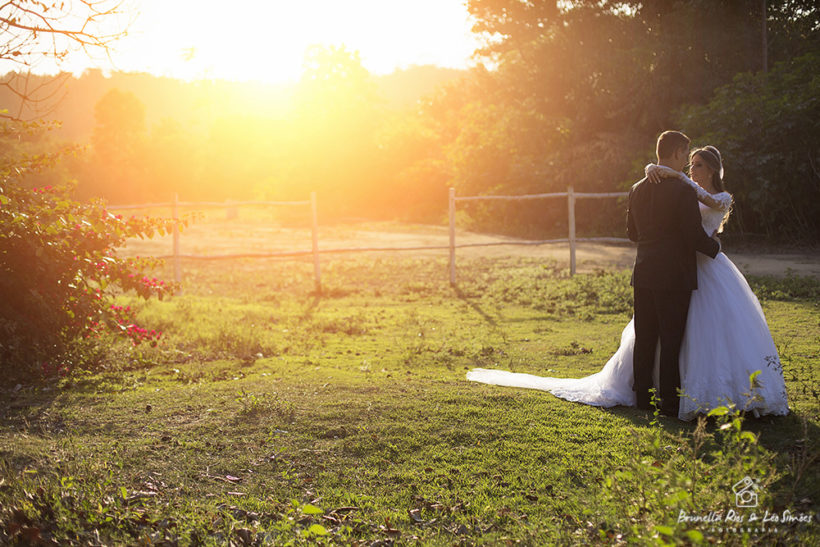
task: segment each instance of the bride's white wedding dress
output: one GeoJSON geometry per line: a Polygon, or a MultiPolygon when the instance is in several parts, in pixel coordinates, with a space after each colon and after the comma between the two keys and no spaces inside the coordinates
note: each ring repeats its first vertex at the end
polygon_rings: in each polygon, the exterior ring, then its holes
{"type": "MultiPolygon", "coordinates": [[[[697,259],[698,288],[692,294],[684,338],[680,354],[681,387],[684,394],[681,398],[678,418],[691,421],[698,413],[731,403],[756,415],[768,414],[785,415],[789,412],[783,374],[777,351],[760,305],[744,277],[726,255],[720,252],[714,260],[698,252],[697,259]],[[757,389],[751,391],[749,378],[756,370],[761,372],[756,378],[757,389]]],[[[633,318],[622,332],[620,346],[601,371],[583,378],[555,378],[498,370],[476,368],[467,373],[467,380],[497,385],[545,390],[561,398],[594,406],[609,407],[618,405],[635,406],[636,400],[633,386],[633,354],[635,338],[633,318]]],[[[700,203],[703,228],[709,234],[714,233],[724,220],[725,211],[711,208],[700,203]]],[[[711,197],[719,199],[732,196],[722,192],[711,197]]],[[[657,388],[657,353],[654,382],[657,388]]]]}

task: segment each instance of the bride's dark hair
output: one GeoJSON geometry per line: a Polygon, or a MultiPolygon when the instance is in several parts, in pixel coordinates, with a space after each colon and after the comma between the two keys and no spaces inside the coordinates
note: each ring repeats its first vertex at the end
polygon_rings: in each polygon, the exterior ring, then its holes
{"type": "Polygon", "coordinates": [[[693,150],[690,155],[690,164],[696,155],[699,155],[704,162],[713,170],[712,181],[713,185],[718,192],[724,192],[725,188],[722,176],[723,173],[722,160],[720,153],[716,147],[710,145],[693,150]]]}

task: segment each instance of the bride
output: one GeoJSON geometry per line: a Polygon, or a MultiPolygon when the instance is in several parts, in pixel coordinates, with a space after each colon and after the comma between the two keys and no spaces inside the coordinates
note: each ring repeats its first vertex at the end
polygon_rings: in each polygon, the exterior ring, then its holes
{"type": "MultiPolygon", "coordinates": [[[[689,420],[718,406],[731,405],[759,416],[763,414],[786,415],[789,410],[781,364],[761,307],[744,277],[724,253],[719,253],[714,260],[697,253],[698,290],[693,291],[679,359],[682,391],[678,415],[681,420],[689,420]],[[755,371],[754,388],[750,385],[750,377],[755,371]]],[[[497,385],[545,390],[561,398],[596,406],[636,405],[632,371],[635,336],[633,317],[622,332],[620,346],[600,372],[583,378],[555,378],[498,370],[476,368],[467,373],[467,380],[497,385]]],[[[679,177],[697,190],[703,229],[710,235],[720,232],[730,213],[731,197],[724,189],[722,160],[719,151],[712,145],[692,151],[690,158],[690,177],[666,167],[651,164],[646,167],[647,177],[655,183],[662,177],[679,177]]],[[[654,382],[657,388],[658,355],[656,354],[654,382]]]]}

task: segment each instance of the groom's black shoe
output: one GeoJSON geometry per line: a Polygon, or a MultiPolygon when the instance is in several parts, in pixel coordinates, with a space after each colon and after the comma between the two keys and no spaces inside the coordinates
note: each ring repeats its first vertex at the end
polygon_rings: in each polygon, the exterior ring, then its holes
{"type": "Polygon", "coordinates": [[[658,403],[661,414],[671,417],[677,418],[679,409],[680,400],[678,394],[676,393],[664,396],[663,395],[658,403]]]}
{"type": "Polygon", "coordinates": [[[674,404],[665,405],[661,406],[660,413],[666,416],[677,418],[679,411],[679,405],[677,399],[674,404]]]}

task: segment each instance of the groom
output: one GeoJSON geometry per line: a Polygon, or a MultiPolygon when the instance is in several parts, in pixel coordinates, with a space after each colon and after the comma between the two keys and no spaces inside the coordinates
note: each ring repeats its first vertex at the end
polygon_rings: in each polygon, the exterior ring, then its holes
{"type": "MultiPolygon", "coordinates": [[[[634,378],[633,387],[639,408],[650,410],[650,390],[653,386],[652,376],[657,345],[660,340],[660,360],[659,383],[660,409],[663,414],[677,417],[679,406],[678,390],[680,383],[679,354],[683,338],[692,291],[697,289],[696,250],[714,259],[720,249],[720,244],[706,234],[702,227],[698,203],[694,189],[677,178],[665,178],[659,183],[651,183],[645,177],[631,188],[628,199],[627,230],[629,239],[637,243],[637,254],[633,271],[635,345],[633,367],[634,378]]],[[[681,132],[667,130],[658,137],[656,149],[658,163],[681,172],[687,165],[690,139],[681,132]]]]}

